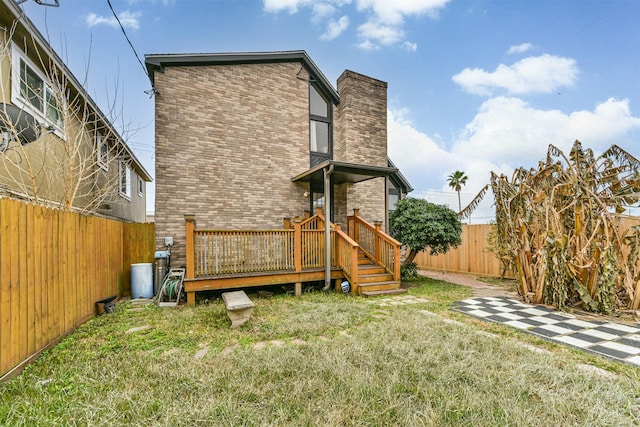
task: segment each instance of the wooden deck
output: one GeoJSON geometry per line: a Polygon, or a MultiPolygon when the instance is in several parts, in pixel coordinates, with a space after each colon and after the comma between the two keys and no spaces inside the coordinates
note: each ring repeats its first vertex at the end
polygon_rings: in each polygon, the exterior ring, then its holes
{"type": "MultiPolygon", "coordinates": [[[[233,289],[247,287],[287,284],[295,284],[296,295],[301,295],[302,283],[325,280],[326,257],[325,244],[324,218],[320,208],[314,216],[285,220],[283,229],[273,230],[197,230],[194,216],[185,215],[186,226],[187,268],[184,282],[188,305],[195,305],[195,293],[200,291],[233,289]]],[[[400,284],[400,244],[382,231],[380,224],[372,225],[363,220],[356,209],[353,216],[349,216],[347,234],[337,225],[331,224],[331,249],[329,262],[331,279],[339,290],[341,281],[348,280],[353,294],[358,295],[374,292],[397,291],[400,284]]]]}
{"type": "MultiPolygon", "coordinates": [[[[299,272],[288,270],[264,272],[229,274],[224,275],[199,277],[190,279],[185,279],[184,283],[185,291],[187,295],[187,303],[191,306],[195,305],[195,292],[202,291],[221,290],[276,285],[289,284],[293,283],[297,285],[294,293],[298,296],[301,294],[301,283],[320,281],[325,280],[325,270],[316,268],[304,270],[299,272]]],[[[331,271],[331,279],[341,282],[345,278],[342,269],[334,268],[331,271]]]]}

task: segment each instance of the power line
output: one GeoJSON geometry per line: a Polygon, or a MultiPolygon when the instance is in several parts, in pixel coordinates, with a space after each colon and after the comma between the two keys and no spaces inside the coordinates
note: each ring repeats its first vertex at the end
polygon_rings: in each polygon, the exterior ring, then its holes
{"type": "Polygon", "coordinates": [[[153,84],[150,76],[147,71],[146,67],[145,67],[132,43],[127,34],[125,30],[110,1],[111,0],[107,0],[108,5],[112,13],[119,25],[121,29],[124,36],[132,50],[137,60],[142,68],[144,73],[147,77],[151,83],[153,89],[153,84]]]}

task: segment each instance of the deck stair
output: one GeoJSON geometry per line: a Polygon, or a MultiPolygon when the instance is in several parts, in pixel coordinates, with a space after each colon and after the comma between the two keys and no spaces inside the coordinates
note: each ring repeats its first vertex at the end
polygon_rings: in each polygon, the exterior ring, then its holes
{"type": "Polygon", "coordinates": [[[385,268],[376,263],[363,252],[360,250],[358,254],[358,267],[359,289],[359,294],[366,297],[401,294],[408,291],[400,288],[400,281],[393,281],[393,275],[385,270],[385,268]]]}

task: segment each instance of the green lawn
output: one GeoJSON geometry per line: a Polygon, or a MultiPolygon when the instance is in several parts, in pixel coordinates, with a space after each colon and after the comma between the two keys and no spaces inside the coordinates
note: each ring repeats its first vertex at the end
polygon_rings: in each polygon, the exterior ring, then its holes
{"type": "Polygon", "coordinates": [[[452,302],[470,296],[470,289],[428,279],[419,279],[409,291],[412,296],[426,298],[428,302],[380,307],[379,300],[350,297],[335,293],[306,293],[300,298],[282,294],[265,297],[249,294],[256,304],[251,321],[237,331],[230,330],[223,303],[213,297],[211,303],[175,309],[135,308],[129,303],[120,303],[115,314],[101,316],[87,323],[29,367],[19,377],[0,385],[0,425],[220,425],[224,426],[299,425],[311,426],[530,425],[623,426],[640,424],[640,369],[538,339],[500,325],[485,323],[446,310],[452,302]],[[128,333],[132,328],[145,326],[149,328],[128,333]],[[427,315],[424,309],[441,315],[427,315]]]}

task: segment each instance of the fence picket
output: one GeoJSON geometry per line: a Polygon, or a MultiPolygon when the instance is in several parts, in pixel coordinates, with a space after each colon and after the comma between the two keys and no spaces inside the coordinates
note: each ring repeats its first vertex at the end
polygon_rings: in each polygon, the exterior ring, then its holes
{"type": "Polygon", "coordinates": [[[64,212],[8,199],[0,199],[0,379],[19,368],[32,357],[95,313],[95,301],[119,292],[120,287],[128,290],[130,263],[153,261],[154,238],[154,224],[134,224],[64,212]]]}

